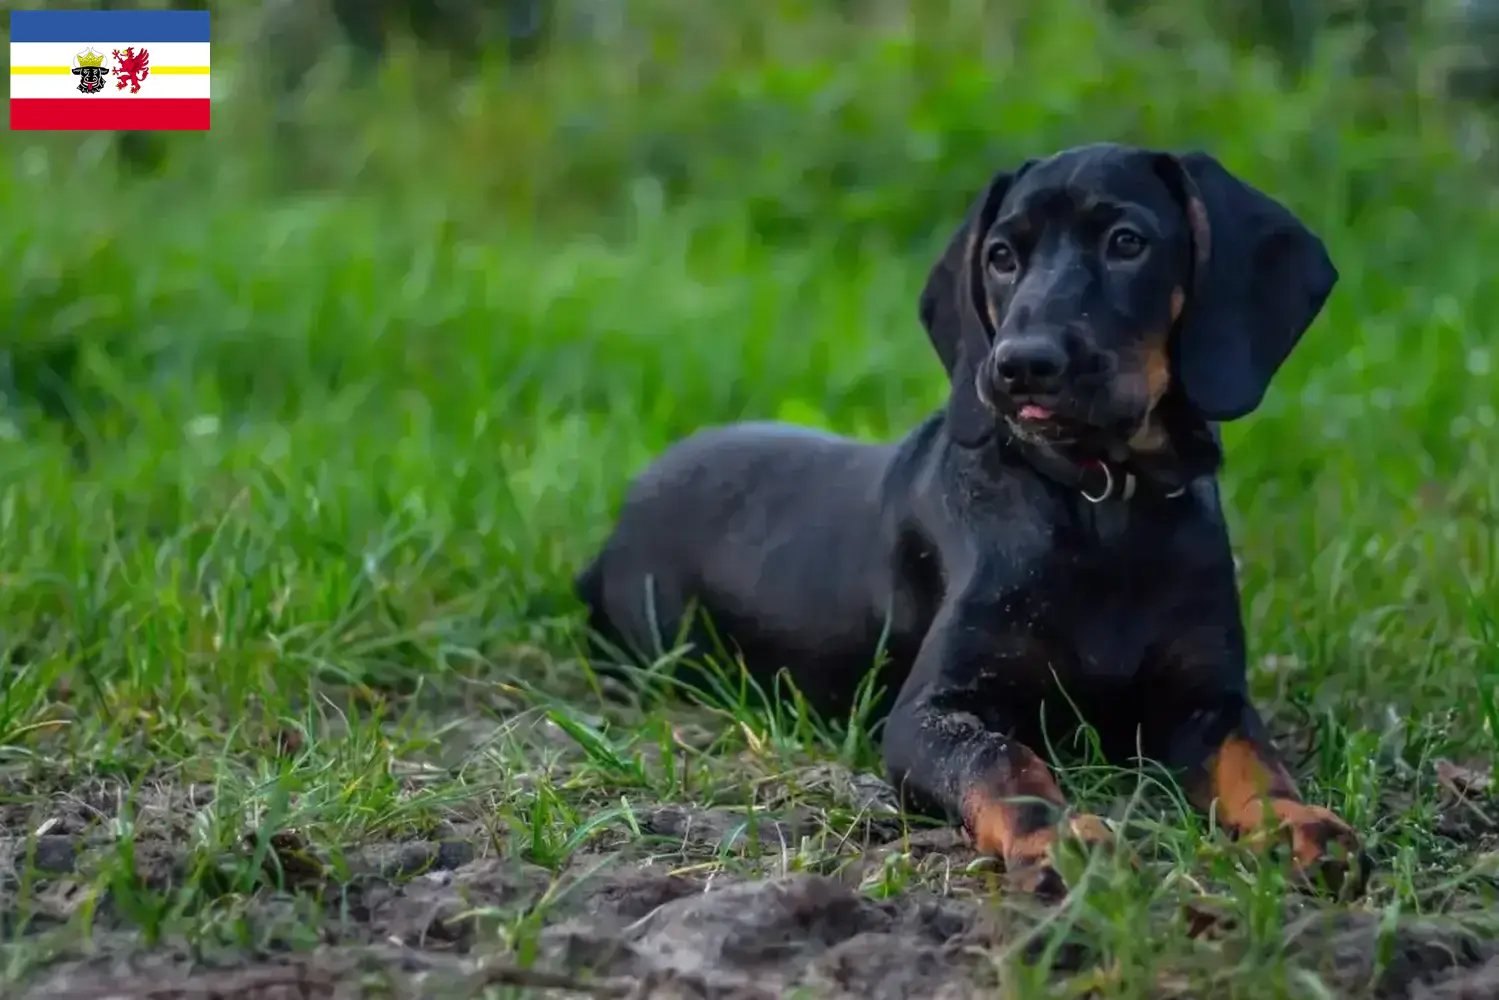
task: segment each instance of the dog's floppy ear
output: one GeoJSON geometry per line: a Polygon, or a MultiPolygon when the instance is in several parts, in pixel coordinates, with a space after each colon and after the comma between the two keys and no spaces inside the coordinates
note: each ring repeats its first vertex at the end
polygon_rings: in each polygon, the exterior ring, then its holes
{"type": "Polygon", "coordinates": [[[995,416],[980,402],[976,382],[979,366],[990,351],[994,335],[983,300],[981,241],[994,220],[999,207],[1012,184],[1034,161],[1029,161],[1015,170],[998,173],[988,184],[930,272],[919,301],[919,317],[950,379],[951,389],[948,407],[947,430],[952,441],[966,447],[975,447],[985,442],[995,429],[995,416]]]}
{"type": "Polygon", "coordinates": [[[1156,168],[1183,206],[1192,232],[1194,259],[1192,290],[1172,347],[1173,370],[1190,402],[1209,420],[1228,422],[1257,409],[1274,375],[1321,310],[1339,277],[1323,243],[1286,207],[1232,175],[1213,157],[1196,151],[1182,156],[1159,154],[1156,168]]]}

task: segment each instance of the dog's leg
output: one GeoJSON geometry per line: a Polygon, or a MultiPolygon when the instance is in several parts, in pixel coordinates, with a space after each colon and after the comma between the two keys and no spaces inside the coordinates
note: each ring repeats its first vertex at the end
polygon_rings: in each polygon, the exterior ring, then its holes
{"type": "Polygon", "coordinates": [[[1218,822],[1234,836],[1251,837],[1270,830],[1289,841],[1296,872],[1308,881],[1318,881],[1335,891],[1345,887],[1359,892],[1370,868],[1354,829],[1329,809],[1304,802],[1293,780],[1279,760],[1257,711],[1244,697],[1234,695],[1214,707],[1194,712],[1177,729],[1171,747],[1172,763],[1182,770],[1184,788],[1195,807],[1215,814],[1218,822]]]}
{"type": "Polygon", "coordinates": [[[1098,817],[1085,814],[1072,815],[1062,824],[1068,803],[1048,766],[1037,754],[1010,735],[1016,728],[1004,709],[974,683],[986,662],[961,654],[960,630],[943,627],[945,616],[940,615],[887,722],[883,752],[892,783],[923,809],[935,809],[962,823],[979,851],[1000,857],[1016,885],[1042,895],[1056,895],[1065,888],[1054,867],[1053,851],[1061,835],[1089,844],[1112,843],[1112,834],[1098,817]]]}

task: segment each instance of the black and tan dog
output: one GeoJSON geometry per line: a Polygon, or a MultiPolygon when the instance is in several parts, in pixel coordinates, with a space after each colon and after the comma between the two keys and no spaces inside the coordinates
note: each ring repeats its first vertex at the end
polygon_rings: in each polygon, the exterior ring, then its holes
{"type": "MultiPolygon", "coordinates": [[[[919,315],[952,380],[949,404],[897,444],[876,446],[781,424],[749,423],[702,431],[673,447],[633,483],[614,533],[577,582],[595,633],[616,646],[644,652],[670,645],[694,605],[761,682],[784,668],[814,708],[844,713],[884,641],[888,688],[897,690],[882,743],[890,777],[914,807],[962,822],[979,846],[1035,887],[1059,887],[1050,853],[1060,831],[1097,841],[1107,830],[1095,817],[1067,814],[1063,792],[1034,748],[1059,743],[1085,719],[1110,759],[1148,758],[1174,768],[1192,800],[1235,834],[1276,828],[1289,840],[1299,869],[1335,879],[1364,864],[1355,832],[1328,809],[1303,802],[1246,694],[1246,649],[1235,571],[1215,478],[1222,457],[1214,423],[1251,413],[1338,279],[1321,241],[1287,210],[1204,154],[1179,156],[1110,144],[1066,150],[994,177],[930,275],[919,315]]],[[[686,634],[701,652],[713,648],[700,620],[686,634]]]]}

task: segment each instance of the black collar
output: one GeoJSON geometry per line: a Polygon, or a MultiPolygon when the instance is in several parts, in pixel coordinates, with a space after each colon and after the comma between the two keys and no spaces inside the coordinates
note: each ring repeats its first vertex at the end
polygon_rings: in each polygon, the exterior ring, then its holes
{"type": "Polygon", "coordinates": [[[1091,504],[1122,503],[1143,499],[1174,500],[1184,496],[1190,483],[1200,477],[1217,475],[1223,460],[1222,441],[1216,426],[1199,416],[1179,393],[1169,392],[1156,409],[1170,445],[1159,452],[1133,452],[1121,442],[1106,450],[1108,454],[1069,455],[1047,444],[1018,436],[1000,419],[986,445],[980,445],[996,461],[1006,453],[1025,462],[1039,473],[1079,495],[1091,504]]]}
{"type": "Polygon", "coordinates": [[[1186,469],[1169,457],[1152,457],[1148,461],[1140,456],[1129,455],[1120,461],[1094,457],[1075,459],[1046,444],[1028,442],[1012,436],[1003,445],[1021,456],[1028,464],[1051,480],[1077,493],[1090,503],[1099,504],[1112,501],[1126,502],[1145,496],[1174,500],[1184,495],[1192,477],[1186,469]]]}

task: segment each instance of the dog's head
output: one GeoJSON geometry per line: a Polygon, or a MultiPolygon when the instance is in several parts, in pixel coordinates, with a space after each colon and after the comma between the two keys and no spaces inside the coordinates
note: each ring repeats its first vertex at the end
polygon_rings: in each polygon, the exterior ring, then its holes
{"type": "Polygon", "coordinates": [[[1257,408],[1273,376],[1320,310],[1338,277],[1322,243],[1284,206],[1242,182],[1207,154],[1175,155],[1109,144],[1074,148],[995,176],[930,274],[920,305],[921,319],[952,380],[947,429],[957,443],[976,447],[1003,421],[1016,436],[1060,445],[1123,444],[1148,451],[1158,442],[1152,416],[1163,397],[1177,390],[1206,421],[1233,420],[1257,408]]]}

